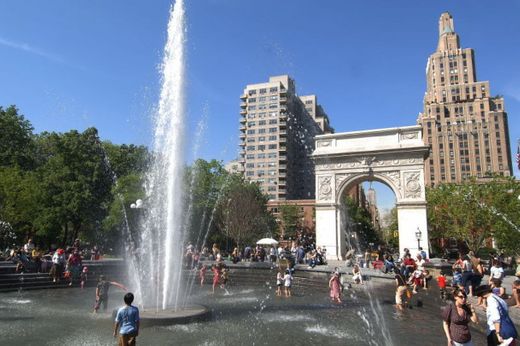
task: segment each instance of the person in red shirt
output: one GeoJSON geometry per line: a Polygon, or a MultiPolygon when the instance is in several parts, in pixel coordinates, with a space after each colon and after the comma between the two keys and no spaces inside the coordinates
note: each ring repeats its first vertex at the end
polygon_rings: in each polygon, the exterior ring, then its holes
{"type": "Polygon", "coordinates": [[[444,300],[446,299],[446,278],[445,273],[441,271],[440,275],[437,278],[438,284],[440,291],[441,299],[444,300]]]}
{"type": "Polygon", "coordinates": [[[412,259],[410,254],[407,254],[404,259],[403,263],[404,267],[404,275],[407,280],[410,275],[410,274],[414,272],[416,268],[416,265],[414,260],[412,259]]]}

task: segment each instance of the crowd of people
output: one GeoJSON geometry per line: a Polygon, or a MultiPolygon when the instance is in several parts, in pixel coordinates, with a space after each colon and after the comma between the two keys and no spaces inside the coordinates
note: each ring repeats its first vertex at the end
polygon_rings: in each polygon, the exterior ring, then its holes
{"type": "Polygon", "coordinates": [[[3,261],[11,262],[16,265],[15,272],[20,273],[32,272],[37,273],[48,273],[55,284],[64,279],[71,286],[76,283],[83,288],[88,276],[88,267],[83,265],[83,259],[98,260],[102,257],[98,246],[94,246],[89,249],[83,247],[79,239],[76,239],[71,245],[64,248],[54,248],[44,252],[39,246],[36,245],[30,237],[25,245],[18,248],[6,249],[3,256],[0,257],[3,261]]]}

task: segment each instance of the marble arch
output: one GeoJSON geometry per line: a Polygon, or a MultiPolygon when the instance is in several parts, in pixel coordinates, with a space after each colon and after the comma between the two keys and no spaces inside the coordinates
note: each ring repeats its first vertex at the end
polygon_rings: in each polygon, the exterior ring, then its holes
{"type": "Polygon", "coordinates": [[[417,228],[421,230],[420,246],[428,252],[428,239],[424,174],[424,159],[428,156],[429,148],[422,140],[422,128],[418,126],[391,128],[322,135],[316,137],[316,145],[313,157],[315,163],[316,185],[316,246],[326,246],[328,258],[342,259],[346,252],[346,223],[341,206],[341,200],[347,190],[355,184],[368,180],[379,181],[390,187],[395,192],[398,215],[399,249],[409,248],[414,253],[418,248],[416,234],[417,228]]]}

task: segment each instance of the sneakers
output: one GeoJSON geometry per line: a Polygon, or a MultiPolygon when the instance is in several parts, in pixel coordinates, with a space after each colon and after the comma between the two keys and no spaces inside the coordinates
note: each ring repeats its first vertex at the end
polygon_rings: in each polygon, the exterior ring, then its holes
{"type": "Polygon", "coordinates": [[[507,346],[511,344],[514,339],[511,337],[507,339],[505,339],[501,344],[500,342],[499,346],[507,346]]]}

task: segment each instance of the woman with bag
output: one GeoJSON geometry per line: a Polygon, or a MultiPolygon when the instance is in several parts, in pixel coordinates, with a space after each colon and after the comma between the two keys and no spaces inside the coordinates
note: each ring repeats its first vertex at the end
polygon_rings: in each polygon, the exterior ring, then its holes
{"type": "Polygon", "coordinates": [[[476,295],[485,299],[487,303],[486,315],[487,319],[487,342],[488,346],[507,345],[515,346],[518,334],[514,325],[508,313],[508,306],[504,300],[494,294],[491,286],[487,285],[483,285],[478,287],[475,293],[476,295]]]}
{"type": "Polygon", "coordinates": [[[451,303],[443,309],[442,313],[443,321],[443,328],[447,338],[449,346],[453,345],[458,346],[473,346],[471,335],[469,328],[469,322],[478,323],[478,319],[474,309],[466,300],[467,296],[464,290],[458,287],[456,287],[453,294],[454,298],[454,303],[451,303]]]}

